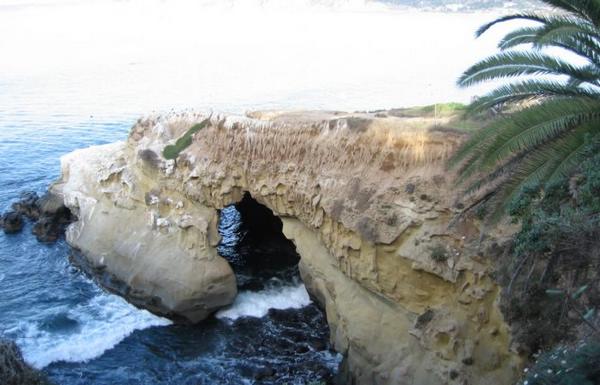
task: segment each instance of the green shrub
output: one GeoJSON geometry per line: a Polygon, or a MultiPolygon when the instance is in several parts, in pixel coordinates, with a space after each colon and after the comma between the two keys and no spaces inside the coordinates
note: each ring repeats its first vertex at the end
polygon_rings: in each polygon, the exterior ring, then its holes
{"type": "Polygon", "coordinates": [[[209,124],[209,119],[207,119],[193,126],[183,135],[178,139],[174,145],[167,145],[163,150],[163,156],[167,159],[176,159],[180,152],[189,146],[192,142],[192,136],[203,128],[209,124]]]}
{"type": "Polygon", "coordinates": [[[510,205],[509,210],[513,220],[521,222],[521,229],[513,238],[512,255],[499,262],[499,275],[501,283],[505,288],[502,306],[507,319],[513,327],[516,340],[530,352],[547,349],[559,343],[572,341],[579,326],[589,331],[597,327],[584,320],[581,314],[600,308],[600,276],[597,272],[600,267],[600,153],[595,149],[589,148],[594,154],[578,168],[577,175],[568,179],[564,178],[543,186],[534,184],[524,187],[510,205]],[[548,295],[554,291],[573,293],[584,286],[589,289],[574,301],[568,295],[558,296],[548,295]]]}
{"type": "Polygon", "coordinates": [[[431,253],[430,255],[431,259],[437,262],[443,262],[447,260],[448,258],[448,253],[446,249],[443,245],[439,244],[438,244],[430,248],[431,253]]]}
{"type": "Polygon", "coordinates": [[[595,385],[600,384],[600,343],[594,341],[587,344],[583,343],[575,347],[559,347],[549,352],[542,354],[531,368],[527,369],[526,374],[520,384],[523,385],[595,385]]]}

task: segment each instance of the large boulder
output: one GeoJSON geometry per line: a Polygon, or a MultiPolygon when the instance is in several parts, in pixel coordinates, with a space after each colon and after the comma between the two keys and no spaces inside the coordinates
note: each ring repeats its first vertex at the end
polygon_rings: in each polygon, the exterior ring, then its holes
{"type": "Polygon", "coordinates": [[[215,247],[220,240],[217,229],[218,217],[216,210],[191,201],[176,190],[172,190],[158,179],[150,178],[139,165],[122,142],[73,152],[61,158],[63,179],[50,189],[59,195],[78,220],[67,228],[66,241],[77,250],[75,259],[84,269],[93,274],[104,287],[122,296],[133,304],[178,321],[197,322],[203,320],[216,310],[233,302],[237,292],[236,279],[227,261],[218,255],[215,247]]]}

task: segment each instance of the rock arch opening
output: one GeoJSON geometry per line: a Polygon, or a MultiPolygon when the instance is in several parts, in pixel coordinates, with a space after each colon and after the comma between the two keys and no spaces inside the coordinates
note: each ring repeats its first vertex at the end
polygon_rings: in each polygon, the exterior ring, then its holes
{"type": "Polygon", "coordinates": [[[329,332],[324,311],[312,302],[300,278],[299,267],[300,257],[293,242],[284,236],[282,220],[267,207],[257,202],[248,192],[240,201],[221,210],[219,222],[219,232],[222,238],[218,248],[218,253],[229,262],[236,276],[238,294],[233,304],[215,313],[216,319],[226,319],[230,329],[240,336],[238,342],[227,347],[237,354],[243,355],[247,374],[261,383],[279,385],[298,382],[332,384],[339,365],[340,357],[333,350],[328,340],[329,332]]]}
{"type": "Polygon", "coordinates": [[[267,286],[275,282],[282,283],[299,283],[298,265],[300,258],[293,243],[285,237],[282,231],[283,225],[281,219],[274,215],[270,209],[256,201],[249,193],[245,193],[242,200],[221,210],[219,224],[219,232],[222,238],[217,250],[230,264],[236,275],[238,288],[240,291],[247,290],[253,291],[262,290],[267,286]]]}

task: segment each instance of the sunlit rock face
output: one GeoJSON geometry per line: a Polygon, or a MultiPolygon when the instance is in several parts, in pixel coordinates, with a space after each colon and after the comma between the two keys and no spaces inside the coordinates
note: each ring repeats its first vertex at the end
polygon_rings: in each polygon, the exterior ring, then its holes
{"type": "Polygon", "coordinates": [[[390,113],[338,113],[334,112],[254,113],[244,117],[211,115],[210,124],[194,135],[190,145],[173,160],[164,159],[162,151],[208,115],[192,112],[140,119],[125,142],[77,151],[62,158],[62,179],[55,186],[79,220],[68,229],[67,240],[81,252],[84,261],[130,301],[158,313],[197,321],[232,301],[236,293],[235,276],[226,261],[216,254],[218,210],[241,199],[247,193],[282,219],[284,235],[294,242],[301,257],[300,270],[308,291],[325,307],[334,347],[345,356],[343,374],[349,384],[511,384],[516,377],[522,360],[510,349],[510,332],[498,308],[499,289],[490,277],[490,262],[486,254],[493,239],[482,239],[478,221],[470,219],[453,220],[457,214],[455,189],[443,163],[462,139],[457,132],[439,127],[445,121],[425,118],[402,118],[390,113]]]}

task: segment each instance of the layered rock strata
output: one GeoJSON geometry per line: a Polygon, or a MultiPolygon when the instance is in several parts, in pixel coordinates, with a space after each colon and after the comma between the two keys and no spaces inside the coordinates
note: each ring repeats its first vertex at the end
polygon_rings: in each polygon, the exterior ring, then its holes
{"type": "Polygon", "coordinates": [[[301,257],[300,270],[309,292],[325,307],[334,347],[345,356],[344,368],[347,384],[510,384],[518,374],[522,360],[510,349],[510,332],[498,308],[499,289],[490,276],[490,262],[477,220],[469,219],[456,220],[455,193],[443,162],[462,139],[459,133],[439,126],[446,122],[424,118],[404,118],[381,114],[352,114],[329,112],[273,113],[254,113],[246,117],[212,116],[209,125],[193,135],[191,143],[173,160],[164,159],[163,149],[183,137],[192,126],[208,117],[195,112],[139,119],[125,142],[79,150],[62,157],[62,179],[52,188],[79,219],[67,229],[67,241],[81,251],[87,263],[96,271],[112,277],[130,301],[160,314],[197,321],[232,301],[236,294],[235,277],[227,262],[217,254],[219,209],[241,200],[246,192],[282,219],[284,234],[295,243],[301,257]]]}

